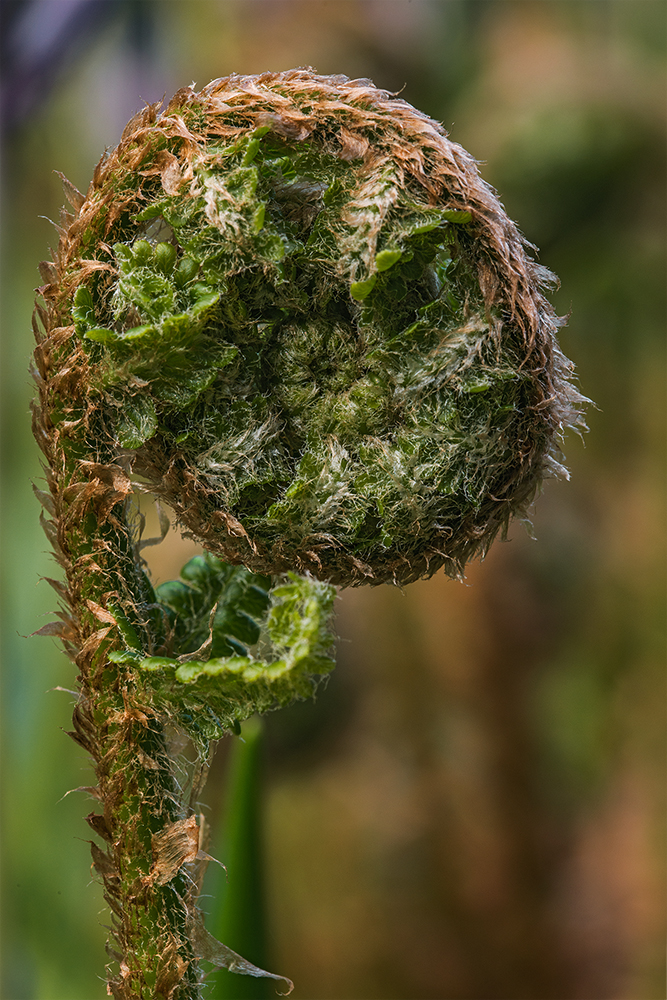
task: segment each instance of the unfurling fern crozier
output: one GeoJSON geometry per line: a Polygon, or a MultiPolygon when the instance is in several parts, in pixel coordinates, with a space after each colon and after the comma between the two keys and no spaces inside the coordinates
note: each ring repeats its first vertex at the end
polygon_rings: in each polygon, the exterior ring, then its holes
{"type": "MultiPolygon", "coordinates": [[[[165,837],[192,829],[195,795],[179,797],[169,756],[168,726],[184,729],[205,759],[210,743],[251,715],[308,695],[331,666],[333,585],[407,583],[441,569],[455,577],[530,505],[544,477],[559,471],[561,438],[567,426],[583,426],[580,397],[555,337],[559,322],[541,290],[552,278],[534,259],[470,156],[425,115],[368,82],[298,71],[252,77],[233,76],[178,93],[164,110],[150,105],[127,125],[118,147],[100,161],[86,196],[65,184],[75,213],[65,215],[54,263],[43,264],[37,323],[35,433],[48,462],[45,526],[66,576],[59,634],[80,669],[81,697],[75,711],[75,736],[94,757],[103,812],[89,822],[108,844],[94,856],[115,919],[111,987],[116,997],[197,996],[197,960],[216,951],[202,929],[190,869],[201,855],[189,848],[164,872],[165,837]],[[140,530],[129,499],[138,488],[170,505],[180,523],[208,552],[185,566],[180,579],[153,589],[140,557],[140,530]]],[[[218,950],[217,963],[260,975],[242,959],[218,950]]]]}
{"type": "Polygon", "coordinates": [[[563,428],[578,419],[579,396],[566,381],[569,369],[554,340],[558,320],[539,289],[548,275],[526,254],[522,239],[470,158],[435,122],[369,84],[298,72],[215,81],[198,94],[182,90],[162,115],[148,107],[128,128],[120,145],[100,167],[85,206],[88,244],[76,249],[105,267],[77,277],[66,292],[74,298],[76,327],[90,364],[90,388],[105,404],[107,441],[131,454],[131,464],[212,552],[265,573],[299,570],[336,583],[410,581],[440,568],[458,576],[469,558],[482,552],[515,511],[524,512],[543,478],[554,470],[563,428]]]}

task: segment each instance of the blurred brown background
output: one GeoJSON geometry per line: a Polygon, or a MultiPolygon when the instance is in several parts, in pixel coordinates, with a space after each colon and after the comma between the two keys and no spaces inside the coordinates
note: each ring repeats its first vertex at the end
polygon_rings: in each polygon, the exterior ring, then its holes
{"type": "MultiPolygon", "coordinates": [[[[436,118],[483,163],[481,170],[562,284],[554,299],[560,314],[572,313],[562,344],[577,364],[582,390],[596,402],[584,448],[575,436],[566,447],[572,482],[548,482],[534,515],[534,541],[520,523],[460,585],[440,576],[399,591],[386,587],[343,592],[338,603],[339,667],[317,701],[271,716],[267,737],[265,840],[273,967],[296,980],[295,1000],[661,1000],[664,996],[664,388],[665,4],[658,0],[12,0],[3,0],[2,240],[3,786],[3,995],[6,1000],[91,1000],[103,997],[104,904],[89,874],[83,795],[60,796],[90,779],[85,757],[58,729],[69,727],[70,696],[47,689],[72,686],[73,668],[50,640],[23,638],[42,625],[54,599],[38,575],[53,575],[29,482],[41,475],[28,424],[30,314],[37,262],[47,255],[62,195],[57,168],[84,191],[101,150],[116,143],[125,122],[143,103],[219,76],[312,65],[320,72],[370,77],[436,118]]],[[[173,577],[193,547],[172,533],[151,558],[157,580],[173,577]]],[[[225,748],[206,794],[218,809],[225,748]]]]}

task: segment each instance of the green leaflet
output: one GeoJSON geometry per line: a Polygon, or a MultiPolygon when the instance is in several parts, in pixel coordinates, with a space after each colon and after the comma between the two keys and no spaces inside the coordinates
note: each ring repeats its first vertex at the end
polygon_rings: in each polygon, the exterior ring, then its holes
{"type": "Polygon", "coordinates": [[[118,436],[121,446],[125,448],[136,448],[153,435],[157,427],[157,418],[155,406],[150,397],[133,396],[126,401],[118,425],[118,436]]]}
{"type": "Polygon", "coordinates": [[[401,257],[403,252],[402,250],[394,250],[386,249],[377,253],[375,260],[376,267],[379,272],[387,270],[393,266],[401,257]]]}
{"type": "Polygon", "coordinates": [[[335,591],[330,585],[291,573],[271,587],[271,581],[208,554],[191,559],[181,571],[181,579],[160,585],[155,592],[164,624],[165,643],[170,646],[170,655],[143,656],[135,647],[110,653],[109,659],[117,664],[132,663],[142,671],[148,692],[196,741],[217,739],[254,713],[267,711],[313,694],[319,677],[333,670],[331,618],[335,591]]]}
{"type": "Polygon", "coordinates": [[[211,632],[212,640],[211,655],[215,657],[235,653],[246,654],[248,646],[255,644],[259,639],[260,627],[258,623],[265,619],[269,604],[270,578],[250,573],[242,567],[233,567],[210,554],[194,557],[181,569],[181,579],[165,583],[157,588],[156,595],[166,617],[173,651],[176,656],[191,653],[199,648],[211,632]],[[214,607],[216,611],[212,624],[209,620],[214,607]]]}
{"type": "Polygon", "coordinates": [[[361,301],[368,297],[373,289],[377,280],[377,275],[371,275],[370,277],[364,280],[351,283],[350,288],[350,295],[356,300],[361,301]]]}

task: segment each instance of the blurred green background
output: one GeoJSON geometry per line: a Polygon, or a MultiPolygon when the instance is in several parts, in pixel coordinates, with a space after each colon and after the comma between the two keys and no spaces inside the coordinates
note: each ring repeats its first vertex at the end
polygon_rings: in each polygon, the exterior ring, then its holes
{"type": "MultiPolygon", "coordinates": [[[[584,446],[575,436],[566,445],[572,482],[548,482],[535,510],[533,541],[520,523],[460,585],[440,576],[399,591],[387,587],[342,592],[338,602],[339,668],[316,702],[271,716],[265,740],[263,834],[271,967],[295,980],[294,1000],[661,1000],[664,996],[664,633],[665,4],[659,0],[32,0],[2,0],[2,227],[2,995],[5,1000],[93,1000],[104,997],[104,904],[90,870],[85,794],[64,794],[91,781],[85,755],[66,736],[72,705],[73,668],[51,639],[25,637],[43,625],[56,600],[40,576],[56,576],[29,486],[41,473],[29,426],[30,313],[39,260],[47,257],[63,197],[57,169],[85,191],[95,162],[138,108],[193,81],[201,87],[214,77],[311,65],[320,72],[369,77],[435,117],[482,162],[482,172],[563,285],[553,299],[560,314],[571,314],[561,342],[578,367],[582,391],[596,401],[584,446]]],[[[151,558],[158,580],[173,577],[193,548],[172,532],[151,558]]],[[[225,746],[204,795],[213,817],[221,815],[225,746]]]]}

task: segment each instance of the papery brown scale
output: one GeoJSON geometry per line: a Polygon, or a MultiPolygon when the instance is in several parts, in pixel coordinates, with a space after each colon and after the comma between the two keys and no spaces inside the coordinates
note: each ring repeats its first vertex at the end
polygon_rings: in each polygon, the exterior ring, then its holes
{"type": "Polygon", "coordinates": [[[105,879],[118,879],[120,875],[115,866],[112,857],[97,846],[92,840],[90,844],[94,867],[96,872],[105,879]]]}
{"type": "Polygon", "coordinates": [[[167,115],[171,112],[183,107],[185,105],[191,100],[195,93],[192,87],[188,86],[180,89],[176,92],[169,102],[165,111],[167,115]]]}
{"type": "Polygon", "coordinates": [[[67,177],[61,172],[56,170],[55,173],[60,177],[65,195],[70,204],[75,211],[78,211],[81,207],[85,199],[85,197],[67,177]]]}
{"type": "MultiPolygon", "coordinates": [[[[135,114],[128,122],[125,126],[121,134],[119,145],[118,149],[123,149],[131,137],[140,130],[141,126],[149,123],[150,119],[150,105],[135,114]]],[[[153,120],[156,120],[154,115],[153,120]]]]}
{"type": "Polygon", "coordinates": [[[81,656],[86,660],[92,660],[99,647],[102,642],[109,634],[111,630],[109,626],[95,632],[87,638],[81,647],[81,656]]]}
{"type": "Polygon", "coordinates": [[[186,973],[189,963],[179,955],[177,943],[174,941],[171,946],[161,957],[155,985],[156,995],[167,1000],[171,999],[186,973]]]}
{"type": "Polygon", "coordinates": [[[58,275],[58,269],[55,264],[49,261],[41,261],[38,266],[39,271],[42,278],[47,284],[52,284],[57,281],[58,275]]]}
{"type": "Polygon", "coordinates": [[[86,821],[93,830],[96,833],[107,842],[112,842],[112,834],[103,815],[92,812],[85,817],[86,821]]]}
{"type": "Polygon", "coordinates": [[[87,598],[85,602],[88,608],[98,620],[106,624],[115,625],[117,624],[116,619],[113,615],[91,599],[87,598]]]}
{"type": "Polygon", "coordinates": [[[46,577],[41,578],[51,586],[62,600],[70,604],[72,596],[71,593],[65,584],[61,581],[46,577]]]}
{"type": "Polygon", "coordinates": [[[106,153],[96,166],[93,173],[92,186],[94,188],[100,188],[106,179],[110,168],[110,157],[106,153]]]}

